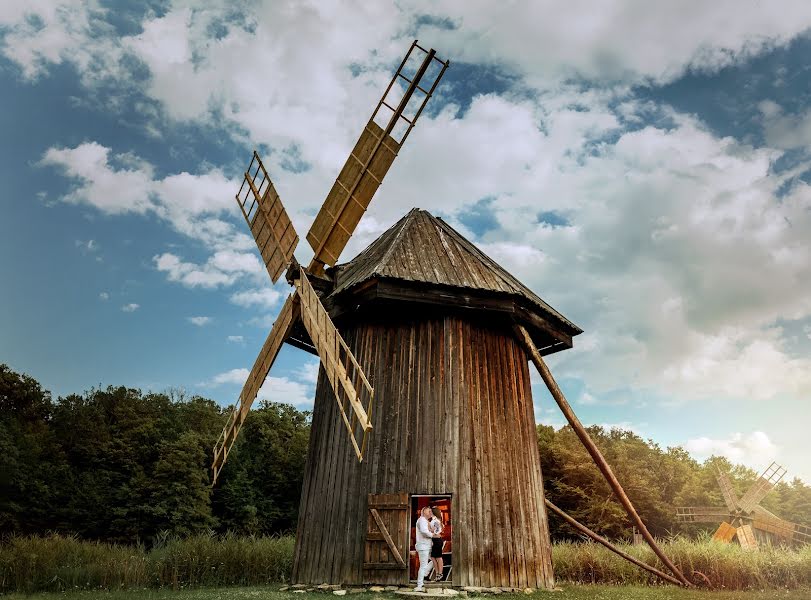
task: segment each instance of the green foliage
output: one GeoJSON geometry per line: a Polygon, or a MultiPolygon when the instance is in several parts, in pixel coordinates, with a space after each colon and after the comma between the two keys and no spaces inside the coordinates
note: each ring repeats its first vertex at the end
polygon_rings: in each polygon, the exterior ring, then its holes
{"type": "Polygon", "coordinates": [[[210,485],[210,452],[225,423],[227,415],[215,402],[199,397],[186,398],[182,393],[156,394],[123,387],[110,387],[54,400],[35,381],[0,364],[0,452],[5,461],[0,472],[0,535],[55,532],[108,542],[153,544],[162,536],[189,536],[213,530],[265,535],[294,529],[309,434],[309,415],[286,405],[266,404],[253,411],[213,494],[210,485]]]}
{"type": "MultiPolygon", "coordinates": [[[[309,415],[288,405],[264,403],[252,410],[214,491],[209,486],[210,451],[226,420],[226,412],[212,401],[172,391],[160,395],[122,387],[110,387],[54,400],[35,380],[0,365],[0,492],[0,535],[59,533],[92,540],[152,546],[168,536],[193,536],[211,531],[260,536],[294,531],[309,438],[309,415]]],[[[757,472],[715,457],[700,465],[681,448],[664,448],[629,431],[593,427],[588,429],[653,534],[662,537],[677,533],[694,537],[714,528],[711,524],[686,525],[675,522],[675,506],[724,505],[715,477],[716,466],[730,473],[739,496],[756,480],[757,472]]],[[[612,539],[630,539],[632,525],[571,428],[556,429],[541,425],[536,428],[547,497],[584,524],[612,539]]],[[[779,485],[762,501],[765,508],[790,521],[811,525],[811,487],[796,479],[779,485]]],[[[580,539],[576,533],[553,516],[550,521],[553,539],[580,539]]]]}
{"type": "Polygon", "coordinates": [[[290,405],[263,403],[258,410],[254,410],[244,426],[241,436],[223,471],[223,477],[214,501],[222,529],[245,534],[264,534],[293,531],[296,525],[300,493],[309,438],[309,414],[300,412],[290,405]]]}
{"type": "MultiPolygon", "coordinates": [[[[729,472],[740,498],[759,474],[745,467],[730,464],[725,458],[713,457],[700,464],[679,447],[663,449],[651,440],[644,440],[633,432],[614,429],[607,431],[600,427],[591,427],[587,430],[603,454],[648,528],[654,536],[664,537],[677,533],[693,536],[716,529],[717,524],[685,524],[675,521],[676,506],[725,506],[716,478],[716,467],[729,472]]],[[[609,538],[631,540],[632,525],[590,457],[570,427],[566,426],[557,431],[548,426],[538,425],[537,430],[546,495],[551,501],[585,525],[609,538]]],[[[763,500],[763,506],[785,519],[802,524],[811,524],[811,488],[798,479],[788,483],[781,483],[763,500]]],[[[579,533],[552,516],[550,526],[553,539],[578,539],[579,533]]]]}

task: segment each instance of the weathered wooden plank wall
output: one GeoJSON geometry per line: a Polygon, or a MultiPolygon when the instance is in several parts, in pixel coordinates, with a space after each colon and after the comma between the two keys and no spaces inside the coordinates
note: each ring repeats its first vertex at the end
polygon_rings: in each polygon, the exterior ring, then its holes
{"type": "Polygon", "coordinates": [[[486,321],[450,316],[390,315],[340,329],[375,388],[373,427],[365,461],[358,464],[322,369],[317,386],[309,454],[302,494],[293,579],[302,583],[407,583],[408,572],[400,570],[363,571],[368,493],[452,494],[454,584],[542,588],[553,586],[551,556],[527,359],[509,328],[489,326],[486,321]]]}

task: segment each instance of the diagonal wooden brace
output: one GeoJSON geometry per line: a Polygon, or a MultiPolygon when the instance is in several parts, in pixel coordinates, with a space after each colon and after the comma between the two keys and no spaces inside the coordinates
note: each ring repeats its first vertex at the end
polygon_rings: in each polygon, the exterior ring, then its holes
{"type": "Polygon", "coordinates": [[[688,587],[693,586],[658,546],[605,459],[574,412],[557,384],[526,329],[521,324],[514,324],[514,330],[530,359],[536,367],[550,392],[572,428],[596,464],[633,523],[638,529],[653,551],[683,585],[688,587]]]}

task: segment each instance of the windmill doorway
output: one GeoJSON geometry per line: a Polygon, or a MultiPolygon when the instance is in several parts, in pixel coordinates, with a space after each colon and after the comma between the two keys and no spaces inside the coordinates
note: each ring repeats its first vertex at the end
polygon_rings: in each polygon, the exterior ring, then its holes
{"type": "MultiPolygon", "coordinates": [[[[416,534],[416,522],[420,515],[420,511],[425,507],[437,508],[441,511],[443,528],[442,539],[442,576],[441,583],[448,585],[452,583],[452,498],[450,494],[440,495],[411,495],[409,558],[409,579],[414,584],[417,580],[419,569],[419,558],[415,548],[416,534]]],[[[433,562],[426,583],[432,582],[436,573],[433,562]]]]}

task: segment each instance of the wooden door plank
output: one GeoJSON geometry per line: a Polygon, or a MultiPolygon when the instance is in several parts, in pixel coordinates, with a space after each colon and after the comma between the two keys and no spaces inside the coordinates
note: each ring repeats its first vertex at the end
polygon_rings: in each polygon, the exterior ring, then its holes
{"type": "Polygon", "coordinates": [[[369,510],[386,542],[395,560],[402,568],[406,568],[406,564],[402,557],[399,550],[390,535],[378,511],[374,508],[370,508],[369,510]]]}

